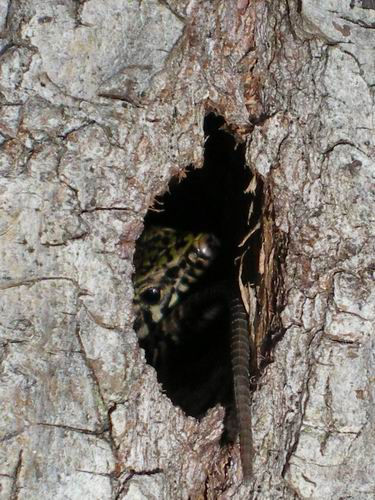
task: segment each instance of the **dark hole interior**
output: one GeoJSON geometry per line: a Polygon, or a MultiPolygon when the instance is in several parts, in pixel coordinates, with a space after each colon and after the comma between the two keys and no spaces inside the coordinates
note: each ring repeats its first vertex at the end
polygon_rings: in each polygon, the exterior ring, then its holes
{"type": "MultiPolygon", "coordinates": [[[[211,113],[206,116],[204,123],[205,142],[204,165],[201,169],[187,168],[187,177],[180,181],[172,179],[167,193],[159,198],[157,205],[158,211],[150,210],[145,219],[145,231],[150,226],[165,226],[180,230],[213,233],[220,240],[220,251],[215,261],[194,287],[192,293],[197,294],[199,304],[202,291],[215,288],[220,283],[229,289],[237,283],[236,279],[235,259],[240,253],[238,245],[260,214],[261,206],[261,189],[258,187],[255,197],[255,210],[249,222],[249,206],[254,196],[244,192],[253,177],[245,163],[245,145],[236,143],[235,139],[226,128],[223,117],[211,113]]],[[[191,327],[179,332],[180,338],[178,345],[170,345],[167,352],[168,368],[158,371],[158,378],[171,401],[182,408],[186,414],[199,418],[211,407],[220,402],[227,410],[227,435],[231,438],[235,418],[232,419],[232,379],[230,363],[229,336],[229,307],[223,307],[215,318],[197,332],[194,331],[194,320],[191,327]]],[[[258,278],[257,270],[260,239],[259,230],[252,240],[252,251],[248,251],[244,262],[243,281],[255,282],[258,278]]],[[[140,342],[146,353],[146,359],[152,365],[152,354],[146,342],[140,342]]]]}

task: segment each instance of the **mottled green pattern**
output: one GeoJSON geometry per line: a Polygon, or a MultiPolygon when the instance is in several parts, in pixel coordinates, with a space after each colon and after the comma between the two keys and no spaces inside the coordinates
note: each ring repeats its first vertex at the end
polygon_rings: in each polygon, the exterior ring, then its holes
{"type": "Polygon", "coordinates": [[[135,327],[140,338],[146,337],[150,332],[179,302],[182,296],[187,293],[192,286],[211,263],[215,256],[218,245],[217,239],[213,235],[202,233],[197,234],[163,227],[149,227],[143,233],[137,245],[137,249],[134,261],[136,270],[134,283],[135,293],[134,301],[137,316],[135,327]],[[160,290],[160,299],[154,304],[149,303],[145,298],[146,292],[153,288],[160,290]]]}

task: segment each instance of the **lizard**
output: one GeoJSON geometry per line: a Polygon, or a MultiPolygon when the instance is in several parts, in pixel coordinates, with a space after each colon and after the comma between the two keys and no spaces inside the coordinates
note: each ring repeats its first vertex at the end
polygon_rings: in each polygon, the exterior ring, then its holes
{"type": "Polygon", "coordinates": [[[164,227],[150,226],[144,231],[138,244],[135,256],[134,302],[136,317],[134,325],[141,346],[145,351],[147,360],[153,367],[162,369],[165,364],[165,347],[167,342],[178,343],[180,326],[186,321],[193,318],[193,326],[199,330],[213,318],[224,302],[230,310],[231,322],[231,360],[233,375],[234,395],[239,431],[241,461],[244,481],[248,482],[252,475],[252,456],[253,452],[251,428],[251,398],[250,377],[251,358],[254,354],[248,331],[248,317],[239,293],[229,283],[222,283],[194,292],[194,286],[212,264],[218,254],[220,246],[219,240],[211,233],[195,233],[164,227]],[[215,303],[220,304],[215,310],[215,303]]]}

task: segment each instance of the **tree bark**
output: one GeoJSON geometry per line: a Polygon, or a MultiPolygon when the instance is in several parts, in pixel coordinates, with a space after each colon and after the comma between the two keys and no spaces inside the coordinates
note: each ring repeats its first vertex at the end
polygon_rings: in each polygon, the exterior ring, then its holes
{"type": "Polygon", "coordinates": [[[1,212],[0,499],[67,498],[71,499],[300,498],[373,498],[375,494],[374,315],[373,257],[374,253],[374,147],[373,113],[375,5],[365,0],[213,1],[193,0],[105,1],[0,1],[2,33],[0,52],[1,212]],[[203,165],[203,118],[210,110],[222,115],[239,141],[246,141],[247,164],[264,182],[262,315],[263,335],[280,336],[253,396],[253,482],[243,485],[238,446],[220,448],[223,408],[215,407],[200,421],[187,417],[161,392],[154,370],[146,364],[132,327],[132,260],[135,242],[141,233],[143,217],[156,195],[163,192],[172,176],[183,176],[186,165],[203,165]]]}

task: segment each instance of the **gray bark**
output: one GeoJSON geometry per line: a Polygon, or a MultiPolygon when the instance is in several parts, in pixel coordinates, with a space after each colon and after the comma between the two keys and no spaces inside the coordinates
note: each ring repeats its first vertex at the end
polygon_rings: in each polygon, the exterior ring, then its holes
{"type": "MultiPolygon", "coordinates": [[[[1,0],[0,93],[1,172],[0,395],[0,499],[63,499],[207,498],[373,498],[375,494],[374,314],[373,258],[374,252],[374,170],[373,89],[375,81],[375,11],[370,2],[330,0],[321,1],[137,1],[1,0]],[[287,255],[279,270],[277,296],[284,335],[274,349],[273,362],[265,370],[253,398],[254,480],[249,486],[242,485],[238,445],[220,449],[223,408],[213,408],[201,422],[186,417],[161,391],[152,368],[146,365],[132,328],[132,260],[135,242],[142,230],[142,219],[156,194],[163,192],[172,175],[183,176],[187,164],[202,165],[204,115],[212,109],[223,115],[238,139],[247,141],[247,164],[263,178],[275,216],[273,242],[287,242],[287,255]]],[[[264,262],[264,276],[273,265],[272,256],[264,262]]]]}

